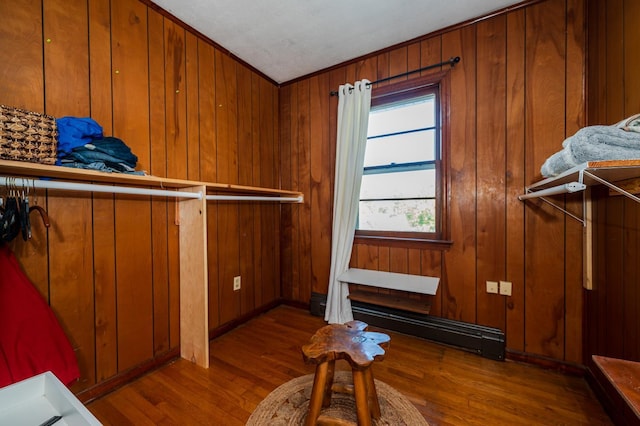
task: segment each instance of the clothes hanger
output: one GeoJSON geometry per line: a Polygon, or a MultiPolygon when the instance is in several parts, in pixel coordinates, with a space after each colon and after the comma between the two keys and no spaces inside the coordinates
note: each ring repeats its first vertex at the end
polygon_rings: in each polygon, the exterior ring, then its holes
{"type": "Polygon", "coordinates": [[[35,210],[39,213],[45,227],[48,228],[50,227],[50,222],[47,211],[36,203],[38,202],[36,188],[35,186],[35,182],[32,181],[34,197],[34,203],[33,205],[29,207],[29,213],[33,212],[35,210]]]}
{"type": "Polygon", "coordinates": [[[0,219],[0,241],[5,242],[11,241],[20,233],[21,229],[20,209],[16,195],[15,184],[8,183],[7,188],[8,194],[5,199],[3,215],[0,219]]]}
{"type": "Polygon", "coordinates": [[[22,188],[21,195],[19,202],[20,220],[20,224],[22,236],[24,241],[26,241],[31,238],[31,226],[29,212],[30,214],[29,205],[29,189],[26,185],[26,192],[24,187],[22,188]]]}

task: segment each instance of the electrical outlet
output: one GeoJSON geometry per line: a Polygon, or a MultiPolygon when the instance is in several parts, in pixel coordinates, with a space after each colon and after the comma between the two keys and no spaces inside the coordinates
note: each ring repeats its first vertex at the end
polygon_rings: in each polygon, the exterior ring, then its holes
{"type": "Polygon", "coordinates": [[[241,276],[236,276],[234,277],[233,286],[233,290],[235,291],[239,291],[241,288],[241,276]]]}
{"type": "Polygon", "coordinates": [[[512,283],[507,281],[500,281],[499,286],[499,294],[507,296],[511,296],[512,294],[512,283]]]}
{"type": "Polygon", "coordinates": [[[486,289],[487,293],[491,293],[496,294],[498,293],[498,282],[494,281],[486,281],[486,289]]]}

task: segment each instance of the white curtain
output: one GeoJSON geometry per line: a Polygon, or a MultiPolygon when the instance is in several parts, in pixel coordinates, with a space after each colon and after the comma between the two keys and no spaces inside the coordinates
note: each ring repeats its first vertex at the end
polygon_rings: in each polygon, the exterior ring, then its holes
{"type": "Polygon", "coordinates": [[[352,248],[358,211],[358,207],[366,144],[371,97],[371,90],[368,79],[356,82],[354,86],[348,84],[339,86],[339,95],[335,175],[332,238],[331,263],[325,320],[331,323],[343,323],[353,320],[351,305],[348,296],[348,285],[340,282],[337,278],[348,269],[352,248]]]}

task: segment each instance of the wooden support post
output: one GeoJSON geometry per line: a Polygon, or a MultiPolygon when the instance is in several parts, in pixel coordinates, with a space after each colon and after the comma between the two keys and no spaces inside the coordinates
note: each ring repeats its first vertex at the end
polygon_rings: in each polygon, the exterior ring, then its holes
{"type": "Polygon", "coordinates": [[[201,192],[204,196],[200,199],[184,199],[179,202],[179,213],[180,221],[179,230],[180,252],[180,352],[182,357],[191,361],[204,368],[209,368],[208,294],[207,247],[206,186],[195,186],[183,190],[193,192],[201,192]]]}
{"type": "Polygon", "coordinates": [[[593,290],[593,203],[591,197],[591,188],[587,187],[583,194],[584,200],[584,209],[583,218],[584,222],[583,239],[583,287],[587,290],[593,290]]]}

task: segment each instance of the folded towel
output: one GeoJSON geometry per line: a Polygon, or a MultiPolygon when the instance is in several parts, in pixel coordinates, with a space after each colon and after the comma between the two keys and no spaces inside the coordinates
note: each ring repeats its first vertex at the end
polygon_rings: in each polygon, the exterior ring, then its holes
{"type": "Polygon", "coordinates": [[[640,133],[635,131],[626,131],[617,125],[611,126],[600,126],[588,126],[581,129],[562,143],[563,149],[549,157],[541,167],[542,176],[549,177],[555,176],[573,167],[589,161],[608,160],[635,159],[640,158],[640,133]]]}

